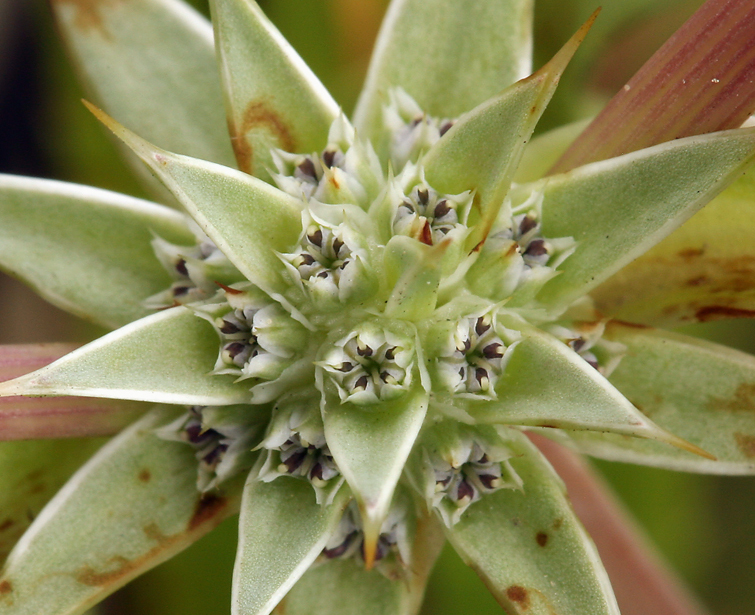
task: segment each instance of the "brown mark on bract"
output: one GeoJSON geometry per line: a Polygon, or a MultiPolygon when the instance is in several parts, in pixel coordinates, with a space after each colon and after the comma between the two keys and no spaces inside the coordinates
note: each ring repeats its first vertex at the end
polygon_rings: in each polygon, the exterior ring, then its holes
{"type": "Polygon", "coordinates": [[[0,524],[0,532],[7,530],[15,524],[14,520],[10,518],[9,518],[4,521],[4,522],[0,524]]]}
{"type": "Polygon", "coordinates": [[[678,256],[687,262],[692,260],[703,255],[706,250],[703,248],[688,248],[682,250],[678,252],[678,256]]]}
{"type": "Polygon", "coordinates": [[[545,547],[547,545],[549,538],[548,534],[544,532],[538,532],[536,535],[536,540],[537,544],[541,547],[545,547]]]}
{"type": "Polygon", "coordinates": [[[701,275],[688,279],[685,284],[688,286],[692,286],[694,287],[702,285],[709,281],[705,275],[701,275]]]}
{"type": "Polygon", "coordinates": [[[217,515],[227,506],[227,500],[220,496],[209,494],[200,498],[197,503],[194,513],[188,525],[188,529],[191,531],[217,515]]]}
{"type": "Polygon", "coordinates": [[[518,605],[523,609],[529,608],[529,603],[530,603],[528,591],[524,588],[518,585],[511,585],[506,590],[506,594],[507,598],[518,605]]]}
{"type": "Polygon", "coordinates": [[[249,174],[254,174],[254,152],[248,133],[264,130],[271,136],[274,145],[288,152],[296,151],[296,143],[289,128],[283,120],[268,104],[265,100],[252,100],[247,107],[239,124],[229,119],[229,130],[231,137],[231,141],[237,161],[239,169],[249,174]]]}
{"type": "Polygon", "coordinates": [[[755,436],[735,432],[734,437],[737,445],[740,451],[748,458],[755,458],[755,436]]]}
{"type": "Polygon", "coordinates": [[[149,470],[145,468],[141,470],[138,476],[139,481],[146,483],[150,481],[151,479],[151,474],[149,470]]]}
{"type": "Polygon", "coordinates": [[[3,580],[5,581],[0,582],[0,595],[4,595],[9,593],[13,591],[13,588],[11,582],[7,580],[3,580]]]}
{"type": "Polygon", "coordinates": [[[723,398],[711,398],[707,405],[711,410],[729,412],[755,412],[755,383],[741,383],[731,397],[723,398]]]}
{"type": "Polygon", "coordinates": [[[112,37],[105,27],[101,11],[104,6],[110,6],[122,0],[52,0],[52,3],[61,5],[66,4],[71,5],[75,11],[73,22],[74,26],[82,31],[93,30],[97,31],[101,36],[107,40],[112,37]]]}
{"type": "Polygon", "coordinates": [[[706,322],[714,320],[734,318],[755,318],[755,310],[751,310],[719,305],[700,307],[695,313],[695,318],[700,322],[706,322]]]}

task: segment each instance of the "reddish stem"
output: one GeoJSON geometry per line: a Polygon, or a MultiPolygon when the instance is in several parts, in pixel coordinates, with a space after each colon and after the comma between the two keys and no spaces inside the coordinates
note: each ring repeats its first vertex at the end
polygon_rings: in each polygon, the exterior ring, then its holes
{"type": "MultiPolygon", "coordinates": [[[[50,397],[40,398],[9,397],[0,399],[0,441],[8,440],[60,438],[110,435],[117,432],[144,412],[145,405],[132,402],[86,398],[50,397]]],[[[68,344],[0,345],[0,382],[25,374],[45,366],[76,348],[68,344]]]]}
{"type": "Polygon", "coordinates": [[[664,564],[607,485],[590,467],[581,456],[539,434],[528,433],[529,437],[539,448],[565,482],[570,499],[577,514],[595,543],[613,586],[622,615],[706,615],[706,610],[690,595],[681,582],[664,564]]]}
{"type": "Polygon", "coordinates": [[[755,0],[708,0],[648,61],[610,102],[551,169],[550,173],[564,172],[587,163],[617,156],[678,138],[739,127],[755,109],[755,0]]]}

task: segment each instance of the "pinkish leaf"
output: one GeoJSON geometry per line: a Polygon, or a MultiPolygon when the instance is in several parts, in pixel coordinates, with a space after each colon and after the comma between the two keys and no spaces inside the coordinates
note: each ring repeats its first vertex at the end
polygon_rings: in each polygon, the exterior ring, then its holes
{"type": "Polygon", "coordinates": [[[678,138],[739,127],[755,109],[755,3],[751,0],[708,0],[651,58],[609,103],[552,168],[549,173],[560,173],[584,164],[617,156],[678,138]]]}
{"type": "MultiPolygon", "coordinates": [[[[145,404],[111,400],[56,397],[41,398],[10,397],[0,399],[0,441],[26,439],[43,439],[109,435],[116,433],[144,412],[146,408],[145,404]]],[[[65,344],[0,345],[0,382],[31,372],[48,364],[75,349],[75,345],[65,344]]]]}

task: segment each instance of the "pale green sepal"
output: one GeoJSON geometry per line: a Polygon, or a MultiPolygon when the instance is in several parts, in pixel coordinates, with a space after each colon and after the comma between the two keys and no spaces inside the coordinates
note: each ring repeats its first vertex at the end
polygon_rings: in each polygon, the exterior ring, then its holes
{"type": "Polygon", "coordinates": [[[384,259],[388,277],[394,277],[397,272],[401,272],[393,286],[393,290],[385,307],[386,317],[415,321],[425,318],[435,309],[442,272],[443,258],[451,243],[451,239],[446,239],[434,246],[428,246],[407,236],[394,236],[386,246],[384,259]]]}
{"type": "Polygon", "coordinates": [[[370,565],[381,526],[388,512],[393,493],[400,477],[406,460],[422,425],[428,406],[428,394],[418,385],[395,400],[366,405],[356,405],[349,402],[342,403],[338,395],[326,389],[323,399],[323,420],[326,441],[338,467],[353,491],[360,508],[365,536],[365,559],[370,565]]]}
{"type": "Polygon", "coordinates": [[[106,440],[97,438],[46,440],[0,443],[0,563],[4,561],[11,549],[43,507],[80,465],[84,463],[106,440]]]}
{"type": "Polygon", "coordinates": [[[591,118],[570,123],[537,135],[530,140],[525,147],[519,164],[512,179],[519,184],[538,180],[545,176],[549,170],[591,121],[591,118]]]}
{"type": "Polygon", "coordinates": [[[580,449],[598,457],[677,470],[716,474],[755,474],[755,358],[751,355],[695,338],[616,322],[607,325],[606,338],[626,344],[628,352],[609,379],[629,399],[660,426],[697,445],[716,456],[714,461],[656,443],[606,434],[571,434],[580,449]]]}
{"type": "Polygon", "coordinates": [[[239,171],[213,163],[178,155],[159,149],[133,133],[93,106],[88,105],[89,109],[109,128],[133,149],[171,191],[215,244],[249,281],[266,291],[284,289],[285,267],[274,252],[287,252],[297,241],[301,230],[301,205],[299,201],[264,182],[239,171]]]}
{"type": "Polygon", "coordinates": [[[116,328],[150,313],[143,305],[144,300],[170,285],[171,279],[154,254],[151,243],[155,234],[178,244],[193,244],[196,240],[187,225],[187,219],[179,213],[151,203],[116,193],[79,185],[41,179],[0,175],[0,268],[30,285],[44,298],[61,308],[108,328],[116,328]]]}
{"type": "Polygon", "coordinates": [[[215,362],[218,345],[217,336],[211,325],[184,307],[177,307],[143,318],[78,349],[49,365],[30,374],[0,384],[0,397],[15,395],[48,396],[53,395],[70,395],[88,397],[98,397],[191,405],[225,405],[248,402],[249,386],[242,383],[234,383],[234,376],[210,374],[215,362]]]}
{"type": "MultiPolygon", "coordinates": [[[[578,243],[575,252],[559,266],[560,275],[547,283],[538,296],[542,302],[556,306],[563,306],[580,297],[664,238],[727,186],[755,156],[755,129],[738,129],[676,140],[619,157],[583,166],[570,172],[550,177],[533,188],[544,192],[542,230],[544,235],[550,237],[572,236],[578,243]]],[[[529,185],[528,196],[534,186],[529,185]]]]}
{"type": "Polygon", "coordinates": [[[411,547],[412,559],[411,564],[400,579],[391,580],[377,570],[366,571],[360,558],[337,559],[315,564],[287,594],[280,608],[281,615],[365,615],[415,615],[419,611],[430,571],[444,543],[441,527],[434,515],[422,516],[417,519],[413,543],[411,547]]]}
{"type": "Polygon", "coordinates": [[[532,0],[502,0],[465,3],[454,0],[394,0],[391,4],[380,31],[364,87],[355,112],[355,125],[361,135],[378,144],[383,136],[382,107],[388,100],[388,90],[401,86],[429,115],[454,118],[471,109],[531,72],[532,25],[532,0]]]}
{"type": "Polygon", "coordinates": [[[267,18],[253,0],[214,0],[210,3],[216,38],[216,43],[224,86],[231,138],[239,169],[269,181],[269,171],[275,168],[270,152],[271,148],[279,148],[289,152],[307,153],[321,150],[327,145],[329,127],[339,114],[338,105],[296,52],[267,18]]]}
{"type": "Polygon", "coordinates": [[[589,30],[596,16],[595,14],[545,66],[531,76],[514,84],[460,118],[427,153],[422,161],[428,183],[440,192],[454,194],[469,190],[476,191],[474,213],[478,212],[479,218],[468,223],[479,225],[470,237],[470,249],[486,237],[500,210],[525,146],[555,90],[563,71],[589,30]]]}
{"type": "Polygon", "coordinates": [[[608,578],[594,545],[572,510],[562,482],[536,448],[523,435],[513,432],[509,444],[515,455],[511,460],[511,465],[523,480],[524,490],[503,489],[488,495],[469,507],[459,523],[446,530],[447,537],[465,562],[478,573],[499,603],[512,615],[620,615],[608,578]]]}
{"type": "MultiPolygon", "coordinates": [[[[220,79],[215,59],[212,25],[185,3],[177,0],[130,0],[126,2],[101,2],[94,6],[63,2],[52,2],[60,27],[89,90],[108,112],[149,140],[169,150],[234,167],[234,157],[228,138],[220,79]]],[[[135,167],[153,188],[162,188],[144,169],[137,159],[129,156],[135,167]]]]}
{"type": "Polygon", "coordinates": [[[244,489],[239,530],[239,543],[233,577],[232,615],[268,615],[321,553],[338,524],[352,494],[343,486],[332,502],[324,506],[317,503],[315,493],[308,481],[300,478],[279,477],[271,482],[261,482],[251,475],[244,489]]]}
{"type": "Polygon", "coordinates": [[[176,418],[182,409],[158,408],[112,440],[76,473],[40,514],[13,550],[0,577],[0,586],[9,590],[0,592],[0,610],[6,615],[74,615],[82,612],[133,578],[173,556],[219,524],[223,519],[237,511],[240,497],[240,483],[229,485],[227,491],[203,497],[196,489],[196,462],[191,448],[184,443],[160,440],[153,430],[176,418]]]}
{"type": "Polygon", "coordinates": [[[742,176],[677,230],[647,252],[612,276],[591,292],[601,313],[633,322],[666,328],[697,321],[704,322],[718,319],[755,317],[755,286],[752,282],[754,273],[752,264],[755,260],[755,170],[751,166],[742,176]]]}
{"type": "Polygon", "coordinates": [[[471,401],[466,409],[479,421],[498,424],[540,426],[577,430],[617,433],[656,440],[703,454],[701,450],[659,427],[641,413],[602,375],[568,346],[551,335],[534,327],[518,326],[499,315],[499,323],[521,330],[522,339],[511,351],[511,355],[496,385],[497,399],[483,403],[471,401]]]}

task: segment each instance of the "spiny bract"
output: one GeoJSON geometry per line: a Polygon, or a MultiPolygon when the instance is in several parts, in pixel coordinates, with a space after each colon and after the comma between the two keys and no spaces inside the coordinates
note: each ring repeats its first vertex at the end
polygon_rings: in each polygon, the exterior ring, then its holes
{"type": "Polygon", "coordinates": [[[0,386],[1,395],[79,395],[161,403],[98,452],[45,508],[11,552],[0,579],[0,606],[7,615],[81,612],[130,579],[185,547],[240,507],[240,533],[233,592],[234,613],[269,614],[285,596],[285,613],[414,613],[420,604],[425,581],[445,537],[480,574],[503,606],[516,613],[618,614],[618,608],[594,547],[572,512],[557,476],[520,429],[530,427],[600,456],[695,471],[751,473],[754,465],[736,435],[755,434],[754,419],[705,407],[712,394],[724,399],[755,378],[753,359],[710,344],[602,317],[587,294],[680,225],[738,176],[755,154],[755,131],[742,129],[683,139],[541,179],[532,178],[563,150],[563,135],[529,139],[589,21],[547,65],[529,77],[531,3],[397,0],[392,4],[352,123],[251,0],[214,0],[212,6],[220,71],[213,71],[210,25],[174,0],[142,0],[128,3],[56,4],[62,26],[100,98],[116,118],[164,146],[211,161],[170,153],[136,135],[90,104],[94,113],[142,159],[194,219],[164,207],[93,189],[7,176],[0,181],[0,263],[58,305],[118,330],[36,372],[0,386]],[[235,161],[222,137],[218,74],[222,76],[235,161]],[[160,49],[164,65],[145,57],[160,49]],[[84,10],[95,11],[96,19],[79,21],[84,10]],[[651,422],[625,395],[658,420],[651,422]]]}

